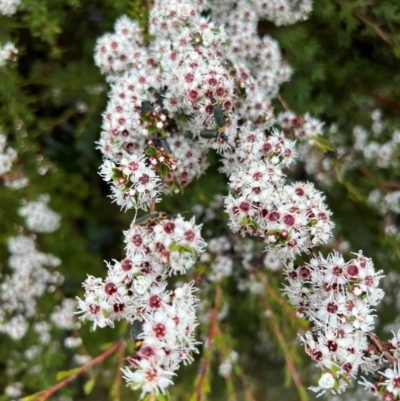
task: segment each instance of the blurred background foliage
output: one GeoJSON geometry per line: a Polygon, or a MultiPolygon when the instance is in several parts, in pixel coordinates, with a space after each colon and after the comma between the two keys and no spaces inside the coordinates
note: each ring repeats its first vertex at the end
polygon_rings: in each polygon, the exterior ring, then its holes
{"type": "MultiPolygon", "coordinates": [[[[96,173],[102,159],[94,144],[100,134],[101,116],[107,101],[107,85],[92,60],[96,38],[111,30],[116,18],[125,13],[145,24],[146,6],[141,0],[23,0],[17,12],[13,17],[0,16],[0,42],[13,41],[19,50],[18,61],[0,68],[0,125],[10,144],[18,153],[18,165],[30,179],[30,185],[20,192],[0,186],[0,264],[2,274],[7,273],[7,238],[16,235],[23,222],[16,212],[22,199],[35,200],[38,194],[47,193],[51,195],[50,207],[62,215],[62,227],[51,235],[38,234],[37,242],[43,252],[51,252],[63,261],[59,268],[65,279],[61,290],[41,298],[39,315],[45,316],[64,298],[82,295],[81,283],[88,275],[105,276],[104,260],[121,259],[123,254],[122,230],[126,229],[134,217],[133,211],[123,213],[108,199],[109,189],[96,173]]],[[[325,139],[335,148],[352,149],[354,126],[370,127],[372,110],[381,109],[388,137],[399,126],[400,96],[400,3],[396,0],[317,0],[309,20],[286,27],[276,27],[265,20],[259,24],[260,35],[269,35],[279,41],[285,59],[294,69],[293,79],[282,87],[281,95],[290,109],[299,114],[307,112],[325,122],[325,139]],[[328,130],[333,123],[337,130],[328,130]]],[[[227,400],[234,391],[238,400],[250,399],[249,388],[258,401],[313,399],[313,394],[293,386],[292,372],[287,369],[289,356],[306,387],[313,382],[316,374],[297,342],[295,334],[306,326],[294,318],[291,309],[283,302],[279,290],[283,282],[279,274],[268,271],[262,274],[268,278],[264,295],[259,296],[237,291],[234,277],[222,283],[221,305],[225,302],[230,304],[229,316],[218,323],[223,334],[216,337],[217,356],[211,363],[209,400],[227,400]],[[217,374],[218,363],[225,350],[237,350],[240,360],[230,383],[217,374]],[[269,319],[263,318],[266,310],[270,311],[269,319]]],[[[399,242],[382,231],[382,215],[367,204],[368,194],[382,182],[396,182],[400,187],[399,170],[362,164],[343,175],[335,175],[342,167],[339,161],[332,160],[333,181],[316,185],[326,193],[336,226],[336,235],[349,241],[352,252],[361,249],[375,261],[376,268],[387,272],[397,270],[400,248],[399,242]]],[[[32,331],[19,343],[0,334],[0,390],[13,381],[23,381],[25,396],[54,385],[57,371],[72,369],[73,352],[61,344],[67,333],[53,332],[57,346],[50,346],[29,363],[23,359],[24,351],[37,341],[32,331]],[[18,367],[12,379],[4,373],[10,360],[18,367]],[[32,365],[42,365],[38,374],[29,373],[32,365]]],[[[173,214],[190,211],[197,203],[207,207],[217,194],[227,194],[225,178],[218,173],[218,157],[214,153],[209,155],[211,165],[206,176],[191,185],[179,196],[164,198],[161,209],[173,214]]],[[[52,399],[68,396],[75,400],[94,400],[119,399],[109,395],[117,364],[115,356],[91,373],[100,377],[90,395],[84,395],[83,386],[91,375],[79,377],[52,399]]],[[[102,345],[127,335],[127,328],[105,329],[91,333],[87,324],[80,331],[87,352],[93,357],[101,353],[102,345]]],[[[196,377],[201,367],[198,357],[193,365],[181,369],[176,385],[171,391],[173,400],[188,400],[192,394],[196,377]]],[[[380,327],[394,320],[399,310],[384,307],[393,302],[397,286],[387,288],[389,296],[379,311],[380,327]]],[[[216,221],[204,225],[204,235],[208,238],[226,234],[232,238],[225,226],[226,219],[219,209],[216,221]]],[[[300,163],[291,174],[293,179],[312,180],[300,163]]],[[[122,385],[120,399],[137,399],[122,385]]],[[[274,100],[276,111],[283,111],[281,103],[274,100]]],[[[215,294],[215,287],[209,290],[210,304],[215,294]]],[[[237,275],[246,273],[237,262],[237,275]]],[[[205,335],[208,330],[207,324],[198,330],[205,335]]]]}

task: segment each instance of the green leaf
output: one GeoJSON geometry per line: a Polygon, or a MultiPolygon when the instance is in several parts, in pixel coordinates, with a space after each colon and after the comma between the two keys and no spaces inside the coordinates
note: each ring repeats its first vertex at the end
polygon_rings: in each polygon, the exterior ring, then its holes
{"type": "Polygon", "coordinates": [[[56,380],[59,381],[64,379],[65,378],[77,375],[81,369],[82,368],[77,368],[66,371],[61,371],[56,374],[56,380]]]}
{"type": "Polygon", "coordinates": [[[84,386],[84,391],[85,395],[89,395],[92,391],[96,382],[96,377],[95,375],[91,375],[93,376],[88,380],[84,386]]]}
{"type": "Polygon", "coordinates": [[[149,156],[153,156],[158,154],[156,153],[160,153],[159,152],[155,147],[151,146],[152,147],[147,148],[145,152],[146,155],[149,156]]]}
{"type": "Polygon", "coordinates": [[[39,392],[38,392],[34,394],[27,396],[23,397],[22,400],[23,401],[33,401],[39,397],[39,396],[44,394],[45,392],[46,391],[41,391],[39,392]]]}
{"type": "Polygon", "coordinates": [[[166,165],[162,164],[158,165],[158,171],[159,173],[162,177],[166,177],[168,174],[170,170],[166,165]]]}

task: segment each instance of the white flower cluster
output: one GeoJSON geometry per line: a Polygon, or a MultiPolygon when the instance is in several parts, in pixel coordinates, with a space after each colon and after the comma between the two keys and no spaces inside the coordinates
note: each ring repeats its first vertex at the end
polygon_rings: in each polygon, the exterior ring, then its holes
{"type": "Polygon", "coordinates": [[[295,0],[297,1],[289,0],[254,0],[253,2],[257,9],[258,14],[278,26],[294,24],[299,21],[307,19],[312,10],[312,0],[295,0]]]}
{"type": "Polygon", "coordinates": [[[382,116],[380,110],[375,110],[372,114],[372,124],[370,132],[360,126],[356,126],[353,131],[354,143],[354,149],[362,153],[365,160],[372,163],[374,167],[376,166],[383,169],[391,168],[398,169],[400,165],[397,155],[400,148],[400,131],[397,130],[392,133],[387,141],[385,140],[384,131],[384,124],[382,120],[382,116]]]}
{"type": "Polygon", "coordinates": [[[204,173],[208,166],[206,155],[204,151],[196,145],[194,141],[181,135],[173,136],[169,141],[170,147],[173,153],[176,164],[176,169],[167,174],[163,181],[164,187],[164,191],[168,193],[173,192],[177,192],[191,183],[195,179],[197,179],[204,173]]]}
{"type": "Polygon", "coordinates": [[[231,250],[232,245],[227,237],[223,236],[210,239],[208,248],[209,252],[213,255],[206,254],[210,262],[211,271],[206,277],[211,281],[220,281],[224,278],[232,275],[233,267],[233,259],[227,254],[229,250],[231,250]]]}
{"type": "Polygon", "coordinates": [[[234,351],[231,351],[227,358],[220,364],[219,369],[219,374],[222,376],[226,378],[230,376],[232,369],[232,364],[238,361],[238,353],[234,351]]]}
{"type": "Polygon", "coordinates": [[[308,319],[313,325],[313,329],[300,338],[304,345],[307,353],[324,372],[318,387],[311,388],[317,392],[342,392],[349,384],[351,378],[355,378],[360,367],[365,372],[374,372],[380,367],[378,358],[368,356],[371,352],[369,347],[368,334],[374,327],[374,311],[371,307],[376,306],[384,296],[383,290],[378,288],[379,282],[383,271],[375,271],[372,260],[358,253],[356,258],[346,262],[340,253],[335,252],[330,254],[325,258],[321,255],[312,258],[309,263],[298,266],[291,264],[285,268],[285,274],[289,284],[284,289],[290,303],[297,309],[297,316],[308,319]]]}
{"type": "MultiPolygon", "coordinates": [[[[64,298],[61,305],[57,305],[54,309],[50,316],[50,319],[54,326],[62,329],[70,331],[79,329],[81,325],[75,318],[74,314],[77,306],[77,300],[69,298],[64,298]]],[[[77,337],[76,341],[81,341],[81,339],[77,337]]]]}
{"type": "Polygon", "coordinates": [[[25,176],[24,176],[23,172],[19,170],[19,171],[10,172],[3,177],[4,182],[4,186],[12,190],[18,190],[25,187],[29,185],[29,179],[25,176]]]}
{"type": "Polygon", "coordinates": [[[2,46],[0,46],[0,67],[2,67],[6,65],[7,61],[16,61],[18,52],[18,50],[13,43],[9,42],[8,42],[2,46]]]}
{"type": "Polygon", "coordinates": [[[312,117],[307,113],[302,116],[298,116],[291,111],[286,111],[279,114],[277,118],[277,123],[284,134],[288,136],[292,136],[297,139],[301,141],[312,141],[313,137],[320,135],[322,135],[323,122],[319,121],[319,120],[312,117]]]}
{"type": "Polygon", "coordinates": [[[60,265],[60,260],[56,257],[50,254],[46,254],[39,252],[35,249],[35,243],[33,237],[20,236],[9,239],[8,244],[9,251],[11,255],[8,261],[8,265],[11,270],[11,274],[7,274],[2,277],[0,297],[1,301],[0,316],[0,331],[7,334],[14,339],[19,339],[23,337],[28,329],[29,325],[27,319],[33,317],[36,312],[36,300],[42,296],[44,292],[61,283],[64,278],[57,272],[49,270],[43,266],[54,267],[60,265]]]}
{"type": "Polygon", "coordinates": [[[18,7],[21,1],[22,0],[0,0],[0,14],[7,16],[10,16],[16,13],[18,7]]]}
{"type": "Polygon", "coordinates": [[[270,100],[277,95],[281,83],[288,80],[291,74],[291,68],[282,61],[278,44],[269,37],[259,38],[257,34],[257,22],[265,14],[254,11],[254,7],[241,0],[232,14],[219,12],[221,6],[223,10],[232,5],[227,2],[210,7],[211,17],[218,20],[219,26],[200,14],[207,7],[207,3],[183,0],[168,2],[159,0],[154,3],[149,16],[149,30],[155,39],[147,46],[136,23],[123,16],[115,24],[115,33],[100,38],[96,47],[95,61],[112,84],[109,103],[103,117],[103,131],[98,145],[105,156],[115,162],[123,156],[123,152],[139,154],[143,151],[147,140],[155,135],[173,141],[177,134],[187,133],[195,137],[200,137],[200,143],[191,143],[192,148],[201,149],[201,145],[227,151],[233,144],[237,131],[237,124],[240,119],[245,119],[260,128],[270,127],[272,123],[272,108],[270,100]],[[231,42],[227,44],[227,32],[231,38],[231,42]]]}
{"type": "Polygon", "coordinates": [[[37,201],[26,202],[22,207],[18,209],[18,214],[25,218],[25,224],[28,229],[35,232],[40,233],[49,233],[53,232],[59,228],[60,224],[61,216],[57,213],[50,209],[47,205],[50,199],[49,195],[41,195],[37,201]]]}
{"type": "MultiPolygon", "coordinates": [[[[261,126],[268,127],[272,113],[272,107],[269,100],[278,95],[280,85],[290,79],[292,72],[291,67],[283,61],[278,43],[266,34],[262,38],[258,33],[258,25],[260,20],[267,18],[268,11],[264,4],[268,4],[269,10],[278,9],[274,7],[277,3],[270,1],[261,2],[257,0],[252,1],[242,0],[233,2],[229,0],[212,1],[211,14],[213,19],[224,25],[229,37],[228,53],[237,67],[231,66],[230,70],[241,91],[245,91],[247,98],[241,100],[242,96],[235,100],[235,107],[240,115],[257,123],[261,126]]],[[[280,3],[287,3],[285,0],[280,3]]]]}
{"type": "MultiPolygon", "coordinates": [[[[1,176],[7,173],[11,170],[13,162],[17,159],[17,154],[15,150],[5,144],[8,142],[6,136],[0,133],[0,176],[1,176]]],[[[1,57],[0,55],[0,59],[1,61],[1,57]]]]}
{"type": "Polygon", "coordinates": [[[143,40],[138,22],[129,19],[125,15],[119,19],[115,25],[115,34],[106,34],[97,41],[95,52],[95,64],[100,68],[102,73],[107,73],[110,80],[115,80],[119,74],[128,70],[135,66],[144,67],[147,61],[145,52],[141,52],[138,48],[142,46],[143,40]]]}
{"type": "Polygon", "coordinates": [[[22,396],[23,384],[20,382],[16,382],[9,385],[8,385],[4,391],[7,396],[14,399],[22,396]]]}
{"type": "Polygon", "coordinates": [[[130,366],[124,369],[124,377],[133,389],[141,388],[143,393],[163,392],[164,388],[172,384],[171,378],[181,362],[188,363],[192,361],[192,353],[196,351],[196,342],[193,337],[196,324],[195,308],[197,300],[193,294],[195,290],[192,283],[183,285],[172,291],[167,290],[167,277],[172,274],[183,273],[194,265],[198,255],[204,250],[205,243],[200,235],[200,226],[195,226],[194,219],[186,222],[180,215],[174,219],[152,222],[142,226],[133,223],[130,229],[125,232],[126,249],[127,255],[125,259],[108,265],[108,274],[105,280],[91,276],[85,281],[85,300],[78,299],[81,319],[93,322],[93,328],[109,326],[114,327],[114,321],[123,319],[132,324],[132,335],[138,350],[130,359],[130,366]],[[134,372],[129,368],[136,368],[134,372]]]}
{"type": "MultiPolygon", "coordinates": [[[[293,143],[277,132],[265,138],[263,132],[247,132],[236,152],[241,163],[231,163],[236,168],[230,176],[230,185],[235,194],[230,194],[225,200],[225,209],[230,218],[229,227],[235,232],[247,233],[254,236],[260,236],[267,245],[267,249],[272,256],[281,260],[291,259],[315,246],[326,242],[331,235],[333,224],[330,219],[331,213],[324,203],[324,196],[314,188],[313,184],[299,182],[291,184],[286,184],[282,168],[291,164],[294,159],[293,143]]],[[[230,157],[235,161],[234,155],[230,157]]]]}
{"type": "Polygon", "coordinates": [[[372,205],[378,208],[380,212],[384,215],[388,213],[400,214],[400,191],[395,191],[388,193],[384,195],[379,189],[374,189],[369,195],[368,202],[372,205]]]}
{"type": "Polygon", "coordinates": [[[127,209],[134,208],[136,209],[141,208],[147,210],[151,205],[152,201],[156,202],[160,202],[159,194],[161,190],[160,184],[160,180],[153,170],[146,166],[143,156],[139,157],[135,155],[126,154],[117,164],[109,160],[105,160],[102,165],[99,173],[106,182],[111,182],[111,188],[113,193],[110,197],[119,205],[123,208],[127,209]]]}

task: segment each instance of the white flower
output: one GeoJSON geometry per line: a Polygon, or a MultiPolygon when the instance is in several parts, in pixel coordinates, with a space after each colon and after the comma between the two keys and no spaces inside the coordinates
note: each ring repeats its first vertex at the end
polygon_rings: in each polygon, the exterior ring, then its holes
{"type": "Polygon", "coordinates": [[[174,383],[170,380],[174,373],[161,367],[161,361],[158,363],[152,359],[148,360],[146,359],[142,359],[137,362],[138,366],[137,370],[133,372],[128,368],[121,369],[123,373],[123,376],[129,386],[133,389],[142,389],[142,396],[147,393],[165,393],[164,389],[174,383]]]}
{"type": "Polygon", "coordinates": [[[331,372],[326,372],[322,374],[318,382],[318,386],[322,389],[332,389],[335,385],[336,384],[336,380],[334,376],[331,372]]]}

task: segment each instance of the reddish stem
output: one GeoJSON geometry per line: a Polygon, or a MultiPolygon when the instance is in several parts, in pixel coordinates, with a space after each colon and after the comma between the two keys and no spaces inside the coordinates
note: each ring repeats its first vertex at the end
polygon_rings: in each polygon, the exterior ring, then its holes
{"type": "Polygon", "coordinates": [[[46,390],[36,397],[33,401],[41,401],[45,400],[77,377],[78,376],[88,370],[92,367],[97,364],[101,364],[105,359],[111,355],[122,346],[124,346],[124,342],[120,341],[116,343],[102,354],[97,357],[80,368],[75,373],[68,377],[67,377],[52,387],[46,390]]]}
{"type": "MultiPolygon", "coordinates": [[[[219,284],[217,284],[216,289],[213,308],[211,310],[210,327],[206,342],[205,343],[205,348],[209,348],[211,345],[215,334],[216,326],[218,311],[218,307],[221,293],[219,284]]],[[[196,400],[201,400],[201,392],[203,384],[208,372],[210,363],[209,359],[202,358],[202,369],[199,381],[196,387],[195,393],[196,395],[196,400]]]]}

